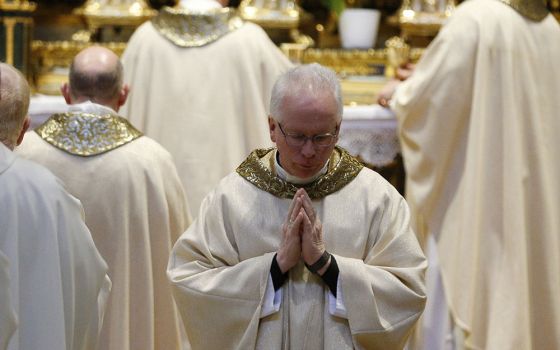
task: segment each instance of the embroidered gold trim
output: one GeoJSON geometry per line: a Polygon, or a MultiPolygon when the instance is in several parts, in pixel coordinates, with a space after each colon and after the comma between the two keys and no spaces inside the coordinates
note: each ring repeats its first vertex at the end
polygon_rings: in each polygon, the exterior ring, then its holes
{"type": "MultiPolygon", "coordinates": [[[[252,152],[242,164],[236,170],[238,174],[257,187],[278,197],[292,199],[298,189],[296,185],[285,181],[275,176],[270,167],[270,162],[265,160],[264,163],[261,159],[266,158],[275,153],[275,148],[259,149],[252,152]]],[[[329,161],[329,169],[327,173],[311,183],[303,186],[312,199],[320,199],[339,190],[348,184],[356,177],[363,167],[359,161],[342,148],[337,146],[334,151],[329,161]]]]}
{"type": "Polygon", "coordinates": [[[54,146],[73,155],[84,156],[84,157],[97,155],[112,150],[130,142],[143,135],[142,133],[135,128],[124,118],[114,115],[105,115],[101,116],[93,114],[78,112],[73,112],[69,113],[57,114],[52,116],[43,124],[34,130],[43,139],[54,146]]]}
{"type": "Polygon", "coordinates": [[[227,8],[218,9],[202,12],[194,12],[180,8],[163,7],[160,11],[158,15],[151,20],[154,27],[159,33],[176,45],[182,47],[200,47],[215,41],[232,31],[241,27],[244,24],[240,17],[235,16],[235,12],[227,8]]]}
{"type": "Polygon", "coordinates": [[[529,19],[535,21],[540,21],[544,19],[549,13],[545,3],[543,0],[498,0],[516,10],[520,14],[529,19]]]}

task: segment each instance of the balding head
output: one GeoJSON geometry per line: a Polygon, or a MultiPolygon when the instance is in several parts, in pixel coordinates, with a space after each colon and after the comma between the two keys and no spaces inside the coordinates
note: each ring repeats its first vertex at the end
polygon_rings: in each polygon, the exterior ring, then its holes
{"type": "Polygon", "coordinates": [[[27,117],[30,99],[30,91],[28,83],[22,74],[17,70],[8,64],[0,63],[0,141],[12,150],[23,138],[23,134],[29,125],[29,121],[27,117]]]}
{"type": "Polygon", "coordinates": [[[99,46],[92,46],[83,50],[76,55],[70,66],[69,80],[69,84],[62,87],[63,94],[69,104],[80,103],[90,100],[90,101],[108,106],[116,110],[123,104],[126,99],[127,88],[123,86],[123,67],[117,55],[109,49],[99,46]],[[124,99],[120,94],[125,93],[124,99]],[[122,103],[118,102],[122,99],[122,103]]]}

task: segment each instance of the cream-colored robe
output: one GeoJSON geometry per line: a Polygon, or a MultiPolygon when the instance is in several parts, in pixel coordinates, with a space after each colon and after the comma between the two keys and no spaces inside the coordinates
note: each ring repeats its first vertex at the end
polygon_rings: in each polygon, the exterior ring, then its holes
{"type": "Polygon", "coordinates": [[[170,287],[165,274],[167,261],[173,244],[190,223],[190,217],[186,205],[185,196],[170,155],[159,145],[147,137],[141,137],[103,154],[87,157],[72,155],[52,146],[33,132],[28,132],[18,152],[22,156],[43,164],[63,180],[70,192],[82,201],[85,211],[85,220],[99,249],[109,266],[109,274],[113,283],[100,340],[100,350],[139,350],[146,349],[173,350],[188,347],[182,333],[182,323],[173,300],[170,287]]]}
{"type": "Polygon", "coordinates": [[[270,146],[267,117],[271,88],[277,77],[291,66],[290,62],[270,40],[262,29],[255,24],[247,23],[206,46],[187,48],[177,46],[157,32],[151,22],[147,22],[139,27],[128,43],[122,58],[125,70],[125,80],[131,87],[128,100],[121,114],[148,136],[160,143],[171,153],[176,163],[179,175],[188,194],[189,205],[194,216],[198,214],[200,204],[205,195],[218,184],[219,180],[234,170],[253,148],[270,146]]]}
{"type": "Polygon", "coordinates": [[[260,315],[273,256],[279,247],[281,239],[280,229],[287,215],[291,199],[283,199],[259,189],[236,173],[230,174],[204,199],[199,216],[176,244],[169,262],[168,275],[173,285],[175,296],[193,349],[304,349],[308,350],[375,349],[401,349],[412,327],[422,312],[424,305],[423,273],[426,263],[417,240],[409,225],[408,206],[398,192],[378,174],[364,167],[354,180],[338,191],[313,202],[322,223],[326,249],[336,257],[340,272],[339,277],[348,319],[332,316],[328,309],[328,288],[317,276],[310,274],[301,262],[290,271],[290,275],[283,287],[283,298],[280,311],[261,319],[260,315]]]}
{"type": "Polygon", "coordinates": [[[424,54],[412,77],[401,85],[394,95],[392,105],[399,119],[400,134],[407,174],[407,198],[416,217],[420,231],[433,234],[437,242],[445,292],[454,322],[467,333],[466,347],[478,349],[560,349],[560,343],[560,147],[560,24],[550,15],[541,22],[527,20],[505,4],[491,0],[469,0],[461,5],[424,54]]]}
{"type": "Polygon", "coordinates": [[[0,350],[6,350],[10,340],[17,326],[17,324],[14,309],[12,305],[10,285],[9,266],[9,262],[7,257],[0,249],[0,350]]]}
{"type": "Polygon", "coordinates": [[[9,261],[10,284],[12,305],[18,320],[18,327],[10,341],[9,350],[49,349],[64,350],[96,349],[98,337],[106,301],[110,288],[107,265],[99,253],[83,220],[83,210],[79,201],[66,192],[59,180],[43,167],[20,158],[0,143],[0,251],[5,253],[9,261]]]}

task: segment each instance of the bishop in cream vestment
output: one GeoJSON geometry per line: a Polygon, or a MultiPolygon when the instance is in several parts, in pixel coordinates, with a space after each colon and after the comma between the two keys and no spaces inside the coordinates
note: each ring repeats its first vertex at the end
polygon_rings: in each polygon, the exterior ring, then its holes
{"type": "Polygon", "coordinates": [[[426,51],[412,76],[398,88],[391,103],[399,119],[401,139],[407,174],[407,198],[415,215],[419,232],[433,235],[437,246],[446,300],[454,323],[466,333],[465,346],[470,349],[513,349],[536,350],[560,348],[560,140],[560,24],[546,10],[541,1],[508,1],[511,6],[495,0],[470,0],[463,3],[426,51]]]}
{"type": "MultiPolygon", "coordinates": [[[[18,326],[9,343],[8,350],[52,349],[61,350],[83,350],[96,349],[104,311],[111,284],[107,276],[107,265],[99,253],[83,220],[83,210],[80,202],[66,191],[60,181],[43,167],[18,157],[0,142],[0,251],[6,255],[9,265],[11,308],[17,318],[18,326]]],[[[0,334],[4,334],[5,315],[0,315],[2,327],[0,334]]]]}
{"type": "Polygon", "coordinates": [[[182,333],[182,327],[165,274],[166,266],[171,247],[190,222],[183,189],[170,155],[158,144],[142,134],[110,108],[91,102],[86,102],[69,106],[69,112],[54,115],[42,125],[32,132],[28,132],[18,152],[22,156],[38,162],[49,168],[64,181],[71,193],[82,200],[84,206],[86,222],[101,253],[107,261],[113,286],[100,339],[100,350],[131,350],[152,349],[167,350],[184,349],[188,345],[182,333]]]}
{"type": "Polygon", "coordinates": [[[281,299],[274,302],[280,305],[276,312],[266,312],[263,305],[267,298],[272,259],[281,239],[280,228],[287,215],[296,187],[276,176],[275,167],[276,149],[258,150],[252,153],[235,172],[227,176],[204,200],[199,216],[176,244],[169,262],[168,273],[193,349],[304,349],[308,350],[375,349],[402,349],[409,333],[424,308],[423,272],[426,266],[424,257],[414,234],[409,226],[409,214],[407,204],[394,188],[375,172],[365,168],[345,151],[337,147],[331,156],[327,173],[304,186],[323,225],[323,241],[338,263],[339,282],[336,305],[329,289],[318,276],[310,273],[301,261],[290,270],[288,279],[281,288],[281,299]],[[341,302],[346,308],[341,314],[334,311],[341,302]]]}
{"type": "MultiPolygon", "coordinates": [[[[192,10],[188,8],[163,8],[155,19],[141,25],[130,39],[122,58],[125,71],[124,80],[132,87],[127,101],[122,110],[123,115],[148,136],[160,143],[170,152],[176,163],[179,175],[188,195],[189,205],[195,217],[205,195],[218,184],[219,180],[234,170],[247,154],[255,148],[269,146],[266,115],[272,86],[278,75],[288,69],[292,65],[260,27],[251,23],[245,23],[228,8],[208,9],[202,12],[199,8],[192,10]]],[[[186,1],[184,6],[188,6],[192,1],[186,1]]],[[[208,0],[209,6],[216,1],[208,0]]]]}

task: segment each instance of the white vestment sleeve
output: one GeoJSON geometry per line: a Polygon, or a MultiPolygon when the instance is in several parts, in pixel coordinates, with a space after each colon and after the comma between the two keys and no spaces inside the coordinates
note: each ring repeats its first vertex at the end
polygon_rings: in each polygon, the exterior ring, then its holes
{"type": "Polygon", "coordinates": [[[337,294],[336,298],[329,290],[325,290],[328,295],[329,305],[329,312],[331,315],[347,319],[348,317],[346,308],[344,304],[343,291],[341,287],[340,278],[337,281],[337,294]]]}
{"type": "Polygon", "coordinates": [[[260,317],[263,318],[279,311],[280,309],[282,298],[282,288],[280,288],[275,292],[273,282],[271,274],[269,275],[264,298],[261,311],[260,317]]]}
{"type": "Polygon", "coordinates": [[[106,275],[103,282],[101,289],[99,292],[97,300],[98,300],[97,309],[97,313],[98,327],[97,332],[98,336],[100,335],[106,310],[107,304],[110,294],[112,287],[112,282],[108,276],[106,275]]]}

